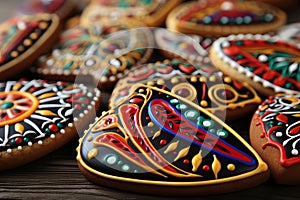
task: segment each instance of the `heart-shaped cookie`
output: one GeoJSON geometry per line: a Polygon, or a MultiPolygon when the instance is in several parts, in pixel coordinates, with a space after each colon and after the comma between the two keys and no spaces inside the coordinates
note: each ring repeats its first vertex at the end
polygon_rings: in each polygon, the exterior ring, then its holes
{"type": "Polygon", "coordinates": [[[14,76],[30,66],[38,57],[44,53],[48,52],[52,47],[54,42],[59,35],[59,31],[60,25],[59,18],[55,15],[41,14],[41,15],[21,17],[12,18],[0,25],[0,44],[1,48],[0,53],[0,82],[14,76]]]}
{"type": "Polygon", "coordinates": [[[268,167],[247,142],[233,130],[216,117],[204,109],[179,96],[158,88],[144,85],[138,85],[129,97],[112,109],[104,113],[85,133],[78,148],[78,165],[87,178],[97,183],[116,188],[133,192],[174,196],[175,195],[196,195],[221,193],[238,190],[260,184],[268,178],[268,167]]]}
{"type": "Polygon", "coordinates": [[[189,34],[198,34],[204,36],[224,36],[232,34],[249,33],[255,34],[260,33],[266,33],[275,30],[286,23],[286,14],[278,8],[267,4],[255,1],[224,0],[199,0],[201,1],[188,2],[180,5],[170,13],[166,21],[167,27],[173,30],[189,34]]]}
{"type": "Polygon", "coordinates": [[[300,49],[295,45],[281,40],[277,37],[272,37],[268,35],[238,35],[234,36],[230,36],[226,38],[221,38],[215,41],[210,51],[210,57],[214,65],[222,71],[233,78],[246,82],[253,86],[258,92],[266,96],[273,95],[279,92],[292,93],[300,91],[300,69],[299,65],[300,49]]]}
{"type": "Polygon", "coordinates": [[[99,98],[100,92],[96,89],[88,87],[82,84],[78,85],[76,84],[63,82],[51,83],[41,80],[33,80],[29,81],[11,81],[0,83],[0,170],[9,169],[23,165],[39,158],[60,147],[77,136],[77,129],[79,133],[87,127],[87,122],[92,120],[95,116],[98,108],[99,98]]]}

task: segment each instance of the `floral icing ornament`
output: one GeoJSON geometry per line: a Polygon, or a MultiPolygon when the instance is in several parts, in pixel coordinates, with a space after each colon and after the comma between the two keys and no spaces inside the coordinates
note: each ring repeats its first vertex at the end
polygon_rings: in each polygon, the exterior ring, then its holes
{"type": "Polygon", "coordinates": [[[216,117],[202,108],[179,96],[158,88],[144,85],[136,85],[133,93],[121,103],[107,112],[103,112],[102,116],[86,131],[84,136],[80,141],[77,160],[80,168],[87,177],[97,183],[127,191],[165,195],[193,195],[218,193],[232,191],[250,187],[259,184],[268,178],[268,168],[252,148],[238,134],[216,117]],[[129,183],[131,187],[125,186],[129,183]]]}
{"type": "Polygon", "coordinates": [[[300,184],[300,178],[299,173],[300,165],[300,147],[299,143],[300,133],[300,94],[292,95],[284,95],[282,94],[274,97],[270,97],[262,103],[253,118],[255,119],[253,122],[252,129],[250,129],[251,142],[266,162],[270,163],[271,171],[275,180],[280,183],[295,184],[300,184]],[[261,142],[259,143],[256,141],[260,138],[261,142]],[[275,147],[278,151],[274,151],[275,147]],[[269,149],[273,149],[272,153],[269,149]]]}
{"type": "MultiPolygon", "coordinates": [[[[87,79],[93,79],[97,82],[99,87],[103,89],[110,89],[114,84],[129,68],[146,62],[152,53],[151,49],[144,48],[152,45],[152,34],[146,29],[129,29],[131,26],[118,24],[103,25],[97,24],[87,26],[89,27],[79,26],[75,27],[62,33],[58,47],[53,50],[52,54],[40,57],[39,61],[38,68],[32,68],[32,70],[37,72],[41,76],[54,79],[56,80],[58,75],[63,75],[68,80],[74,80],[78,75],[87,76],[87,79]]],[[[136,25],[132,24],[131,28],[136,25]]]]}
{"type": "Polygon", "coordinates": [[[167,61],[144,65],[128,72],[125,77],[121,78],[113,91],[110,101],[110,107],[114,107],[131,93],[130,91],[134,84],[141,83],[160,88],[180,96],[197,104],[218,116],[222,118],[226,117],[227,120],[232,120],[245,115],[255,110],[261,101],[254,89],[246,83],[241,83],[226,76],[222,76],[215,74],[205,74],[200,66],[194,66],[186,62],[175,60],[170,61],[166,60],[167,61]]]}
{"type": "Polygon", "coordinates": [[[247,33],[257,34],[258,33],[265,33],[273,31],[286,23],[286,15],[283,11],[276,7],[256,1],[222,0],[201,0],[199,1],[190,2],[182,4],[172,11],[169,15],[166,22],[167,27],[173,30],[188,34],[197,34],[205,36],[224,36],[232,34],[247,33]]]}
{"type": "Polygon", "coordinates": [[[163,25],[166,18],[169,12],[179,4],[180,4],[182,0],[174,0],[170,1],[160,0],[113,0],[115,1],[107,0],[94,0],[84,9],[81,15],[80,20],[81,25],[89,25],[92,23],[102,23],[104,20],[117,21],[121,19],[128,19],[124,23],[130,24],[132,19],[139,21],[150,27],[155,27],[163,25]]]}
{"type": "Polygon", "coordinates": [[[98,106],[98,100],[100,93],[97,89],[91,89],[83,85],[79,85],[62,82],[57,82],[55,85],[42,80],[33,80],[31,81],[11,81],[0,83],[0,170],[16,167],[27,163],[45,155],[61,146],[74,138],[77,134],[76,129],[80,131],[84,128],[82,121],[85,123],[95,116],[95,111],[98,106]]]}
{"type": "Polygon", "coordinates": [[[277,37],[272,37],[268,35],[237,35],[225,38],[221,38],[216,41],[211,49],[210,57],[215,66],[229,75],[241,81],[247,82],[255,88],[260,93],[266,96],[281,92],[290,93],[300,92],[300,69],[299,65],[300,61],[300,49],[293,44],[281,40],[277,37]]]}
{"type": "Polygon", "coordinates": [[[59,27],[60,29],[59,18],[55,15],[40,14],[42,15],[22,17],[18,17],[12,18],[8,20],[0,25],[0,47],[1,45],[0,54],[0,81],[7,79],[14,76],[18,73],[27,68],[41,55],[51,49],[53,43],[57,38],[59,34],[59,27]]]}

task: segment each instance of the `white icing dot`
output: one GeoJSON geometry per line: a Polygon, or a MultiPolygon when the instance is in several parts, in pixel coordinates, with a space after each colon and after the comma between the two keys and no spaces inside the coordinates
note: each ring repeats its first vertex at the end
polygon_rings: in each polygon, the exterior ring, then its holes
{"type": "Polygon", "coordinates": [[[95,105],[95,102],[93,101],[90,103],[93,105],[95,105]]]}
{"type": "Polygon", "coordinates": [[[223,41],[225,42],[221,42],[223,43],[221,44],[223,48],[230,46],[230,43],[227,41],[223,41]]]}
{"type": "Polygon", "coordinates": [[[94,95],[90,92],[88,93],[87,94],[88,97],[92,97],[94,95]]]}
{"type": "Polygon", "coordinates": [[[21,21],[17,23],[17,26],[19,30],[24,30],[26,28],[26,24],[23,22],[21,21]]]}
{"type": "Polygon", "coordinates": [[[117,159],[115,156],[111,156],[107,159],[107,163],[111,165],[114,165],[112,164],[116,163],[117,159]]]}
{"type": "Polygon", "coordinates": [[[276,132],[276,137],[281,137],[282,136],[282,132],[276,132]]]}
{"type": "Polygon", "coordinates": [[[73,123],[69,123],[68,126],[68,127],[72,127],[73,125],[73,123]]]}
{"type": "Polygon", "coordinates": [[[43,143],[40,139],[37,143],[40,145],[43,144],[43,143]]]}
{"type": "Polygon", "coordinates": [[[17,148],[18,150],[22,150],[22,146],[18,146],[17,148]]]}
{"type": "Polygon", "coordinates": [[[203,122],[203,126],[207,127],[211,126],[211,122],[207,120],[206,120],[204,121],[203,122]]]}
{"type": "Polygon", "coordinates": [[[11,153],[12,151],[12,149],[7,149],[7,153],[11,153]]]}
{"type": "Polygon", "coordinates": [[[54,136],[56,135],[52,134],[51,133],[50,138],[54,139],[56,137],[54,136]]]}
{"type": "Polygon", "coordinates": [[[91,110],[92,108],[92,106],[90,104],[87,108],[89,109],[87,110],[91,110]]]}
{"type": "Polygon", "coordinates": [[[224,10],[232,10],[233,8],[233,4],[230,2],[226,1],[221,4],[221,9],[224,10]]]}
{"type": "Polygon", "coordinates": [[[99,99],[96,97],[94,97],[93,100],[96,101],[99,99]]]}
{"type": "Polygon", "coordinates": [[[61,128],[60,133],[65,134],[65,130],[63,128],[62,130],[61,128]]]}
{"type": "Polygon", "coordinates": [[[28,142],[28,146],[32,146],[32,142],[28,142]]]}
{"type": "Polygon", "coordinates": [[[258,57],[259,61],[264,62],[268,61],[268,57],[265,55],[263,54],[258,57]]]}
{"type": "Polygon", "coordinates": [[[88,110],[84,110],[84,114],[88,114],[88,110]]]}
{"type": "Polygon", "coordinates": [[[77,120],[78,122],[78,118],[76,117],[72,119],[76,122],[77,120]]]}
{"type": "MultiPolygon", "coordinates": [[[[83,112],[82,114],[81,112],[79,115],[80,118],[83,118],[84,116],[83,112]]],[[[75,119],[75,118],[74,117],[74,119],[75,119]]]]}
{"type": "Polygon", "coordinates": [[[49,66],[53,66],[55,64],[55,60],[54,59],[50,59],[46,61],[46,65],[49,66]]]}
{"type": "Polygon", "coordinates": [[[296,149],[294,149],[290,152],[294,155],[298,155],[298,150],[296,149]]]}

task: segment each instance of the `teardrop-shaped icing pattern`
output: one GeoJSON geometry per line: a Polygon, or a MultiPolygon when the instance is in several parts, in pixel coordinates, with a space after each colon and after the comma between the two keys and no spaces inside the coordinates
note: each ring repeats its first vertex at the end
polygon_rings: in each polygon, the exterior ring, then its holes
{"type": "Polygon", "coordinates": [[[258,121],[257,126],[261,126],[264,132],[260,133],[249,133],[251,134],[255,134],[259,137],[266,138],[267,141],[261,148],[265,149],[268,146],[272,146],[278,148],[280,152],[280,163],[282,166],[287,168],[300,163],[300,117],[300,95],[299,94],[295,95],[279,95],[275,97],[270,97],[262,103],[256,113],[255,117],[258,121]]]}
{"type": "Polygon", "coordinates": [[[121,20],[117,23],[106,24],[108,25],[97,24],[91,25],[87,27],[79,26],[73,28],[65,31],[61,34],[57,48],[49,55],[40,57],[38,67],[31,69],[50,79],[53,74],[55,79],[57,75],[63,75],[74,80],[77,75],[91,76],[97,82],[99,82],[99,86],[108,89],[110,85],[104,83],[116,82],[121,75],[127,70],[132,67],[144,63],[148,59],[151,54],[152,50],[144,48],[152,44],[152,34],[146,30],[138,29],[129,29],[137,26],[139,24],[133,23],[130,25],[123,25],[121,20]]]}
{"type": "MultiPolygon", "coordinates": [[[[173,93],[189,100],[214,113],[224,114],[226,110],[228,119],[236,118],[238,116],[232,117],[230,112],[236,109],[259,104],[260,100],[254,89],[247,84],[236,81],[227,76],[209,75],[204,73],[202,66],[194,66],[189,63],[176,60],[160,62],[152,64],[146,64],[131,71],[117,83],[117,85],[114,90],[110,99],[110,106],[113,107],[119,103],[128,96],[133,85],[137,83],[143,83],[152,86],[154,86],[173,93]]],[[[254,113],[255,106],[251,109],[254,113]]],[[[243,114],[241,111],[240,115],[243,114]]]]}
{"type": "Polygon", "coordinates": [[[300,49],[293,44],[281,40],[277,37],[272,37],[268,35],[237,35],[218,39],[213,45],[210,56],[214,58],[213,62],[219,69],[227,71],[229,76],[234,76],[233,78],[245,80],[244,76],[251,79],[250,85],[254,87],[257,83],[262,85],[264,87],[255,87],[259,92],[265,95],[269,95],[280,92],[291,93],[300,91],[300,49]],[[270,88],[274,91],[266,93],[266,88],[270,88]],[[223,63],[229,66],[230,69],[225,68],[223,63]],[[233,69],[236,73],[231,73],[230,73],[233,69]],[[236,76],[237,73],[242,74],[240,76],[236,76]]]}
{"type": "Polygon", "coordinates": [[[195,34],[215,36],[223,36],[232,34],[247,33],[266,33],[275,30],[284,24],[286,20],[286,15],[283,11],[276,7],[256,1],[220,0],[199,0],[201,1],[190,2],[180,5],[169,14],[166,23],[168,28],[184,33],[191,34],[195,34]]]}
{"type": "Polygon", "coordinates": [[[1,48],[0,59],[0,80],[5,80],[28,67],[44,52],[46,52],[51,49],[53,41],[58,37],[58,31],[60,26],[58,17],[54,15],[41,14],[41,15],[22,17],[18,17],[12,18],[8,20],[0,25],[0,44],[1,48]]]}
{"type": "Polygon", "coordinates": [[[74,84],[63,82],[59,82],[52,84],[42,80],[33,80],[29,81],[11,81],[0,83],[0,153],[5,152],[9,153],[16,149],[20,150],[24,147],[32,146],[33,144],[38,143],[42,144],[43,140],[49,138],[55,138],[55,134],[65,134],[65,128],[72,127],[74,122],[79,120],[84,117],[95,108],[95,104],[98,100],[100,93],[97,89],[88,88],[87,86],[74,84]],[[15,85],[19,85],[17,90],[15,85]]]}
{"type": "MultiPolygon", "coordinates": [[[[133,93],[120,104],[102,115],[91,127],[80,141],[77,158],[80,166],[95,176],[99,176],[99,183],[104,183],[100,180],[103,178],[119,182],[137,184],[145,188],[158,185],[161,189],[168,186],[201,187],[213,187],[223,183],[246,179],[261,175],[268,171],[267,165],[263,162],[252,148],[239,135],[213,115],[197,105],[169,92],[154,87],[143,85],[136,85],[133,93]],[[88,158],[89,151],[94,148],[98,149],[98,155],[92,159],[88,158]],[[111,122],[118,125],[108,129],[103,125],[111,122]],[[218,136],[219,131],[227,132],[227,137],[223,138],[218,136]],[[231,164],[235,169],[227,168],[231,164]],[[90,136],[96,139],[89,141],[90,136]],[[116,118],[108,121],[111,117],[116,118]]],[[[206,192],[194,188],[194,195],[206,192]]],[[[184,194],[186,191],[178,190],[177,194],[184,194]]],[[[134,187],[125,189],[135,191],[134,187]]]]}
{"type": "Polygon", "coordinates": [[[278,34],[279,37],[283,39],[281,40],[286,40],[298,45],[299,47],[300,43],[300,23],[291,23],[293,24],[288,24],[280,28],[277,34],[278,34]]]}

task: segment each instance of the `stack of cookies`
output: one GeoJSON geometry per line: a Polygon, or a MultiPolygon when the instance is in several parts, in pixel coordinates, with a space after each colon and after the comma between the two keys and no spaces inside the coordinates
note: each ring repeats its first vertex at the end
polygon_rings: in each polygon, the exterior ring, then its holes
{"type": "Polygon", "coordinates": [[[0,25],[0,171],[20,167],[50,153],[75,138],[79,138],[77,161],[80,169],[86,178],[98,184],[126,191],[167,196],[183,195],[205,195],[232,192],[256,186],[270,180],[278,184],[300,184],[300,129],[300,24],[287,24],[287,11],[298,4],[297,0],[279,1],[201,0],[197,1],[131,0],[91,0],[87,1],[65,0],[26,0],[13,18],[0,25]],[[250,122],[234,126],[242,120],[250,122]]]}

